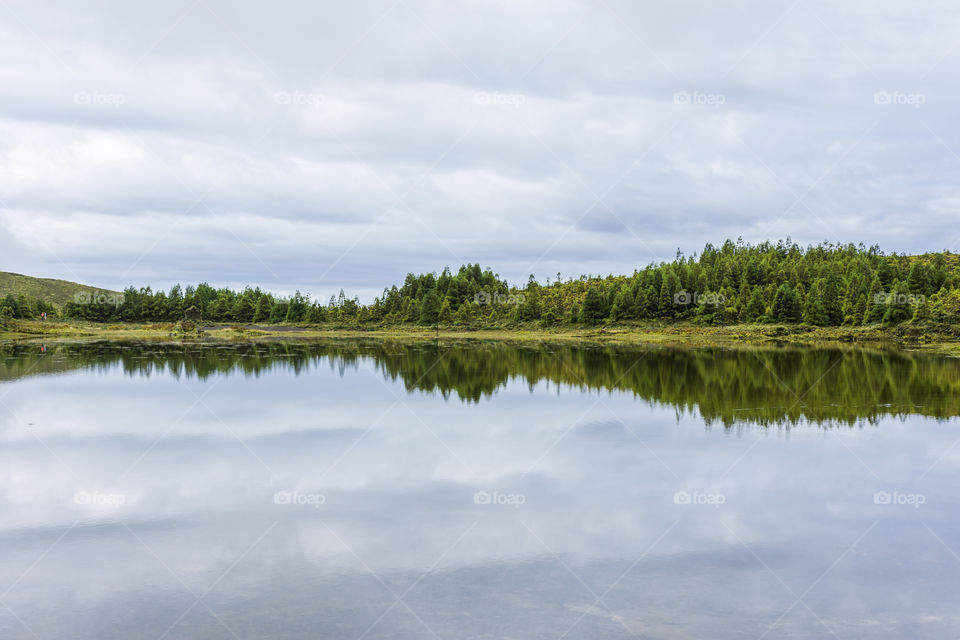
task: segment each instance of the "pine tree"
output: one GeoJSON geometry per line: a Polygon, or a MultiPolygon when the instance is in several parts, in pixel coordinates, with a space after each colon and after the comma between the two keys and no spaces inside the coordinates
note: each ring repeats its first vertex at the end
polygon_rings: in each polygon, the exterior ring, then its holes
{"type": "Polygon", "coordinates": [[[675,296],[681,289],[680,281],[677,275],[669,268],[664,275],[660,289],[657,315],[662,318],[667,319],[674,319],[676,314],[676,305],[675,296]]]}
{"type": "Polygon", "coordinates": [[[641,318],[651,319],[657,316],[659,296],[657,288],[652,283],[647,285],[643,291],[642,296],[641,318]]]}
{"type": "Polygon", "coordinates": [[[911,321],[914,322],[923,322],[929,320],[931,317],[930,308],[930,304],[924,295],[919,301],[914,310],[914,314],[911,321]]]}
{"type": "Polygon", "coordinates": [[[820,299],[819,292],[815,289],[808,293],[803,312],[803,322],[807,324],[819,326],[825,326],[832,323],[828,311],[820,299]]]}
{"type": "Polygon", "coordinates": [[[605,318],[605,310],[603,300],[598,287],[595,284],[591,283],[587,291],[579,316],[579,321],[584,324],[595,325],[605,318]]]}
{"type": "Polygon", "coordinates": [[[862,293],[858,297],[856,303],[850,313],[850,324],[857,325],[861,325],[867,308],[867,298],[866,294],[862,293]]]}
{"type": "Polygon", "coordinates": [[[450,301],[448,297],[444,297],[443,301],[441,305],[438,317],[438,324],[449,325],[453,322],[453,313],[450,301]]]}
{"type": "Polygon", "coordinates": [[[911,267],[908,276],[907,285],[911,293],[927,296],[933,293],[930,289],[930,279],[928,271],[925,265],[919,262],[914,262],[911,267]]]}
{"type": "Polygon", "coordinates": [[[896,324],[911,319],[913,313],[910,307],[911,296],[908,292],[906,284],[898,280],[895,282],[886,306],[886,311],[883,317],[883,324],[896,324]]]}
{"type": "Polygon", "coordinates": [[[256,303],[252,320],[255,323],[265,322],[265,321],[269,320],[271,310],[268,299],[266,295],[259,297],[256,303]]]}
{"type": "Polygon", "coordinates": [[[863,324],[871,324],[882,320],[886,309],[886,295],[883,291],[879,275],[875,275],[872,280],[866,302],[866,307],[863,318],[863,324]]]}
{"type": "Polygon", "coordinates": [[[742,314],[744,321],[752,323],[758,322],[762,320],[766,313],[763,295],[762,291],[760,287],[754,287],[752,292],[742,314]]]}
{"type": "Polygon", "coordinates": [[[829,271],[827,276],[823,281],[823,285],[820,291],[820,301],[827,315],[827,323],[836,326],[842,324],[843,320],[841,292],[842,283],[835,265],[829,271]]]}
{"type": "Polygon", "coordinates": [[[702,324],[716,324],[722,322],[723,311],[722,307],[719,303],[720,297],[708,290],[706,290],[700,297],[699,301],[695,306],[694,316],[697,321],[702,324]]]}
{"type": "Polygon", "coordinates": [[[778,289],[774,298],[771,314],[776,322],[789,323],[795,323],[799,321],[801,316],[801,306],[796,292],[787,284],[782,284],[778,289]]]}
{"type": "Polygon", "coordinates": [[[440,313],[440,300],[435,288],[431,288],[425,294],[422,301],[419,317],[419,325],[430,326],[437,324],[440,313]]]}
{"type": "Polygon", "coordinates": [[[251,322],[255,310],[249,296],[244,294],[238,297],[234,304],[232,313],[235,320],[239,322],[251,322]]]}
{"type": "Polygon", "coordinates": [[[615,320],[623,319],[632,316],[633,300],[631,294],[631,287],[627,284],[623,284],[615,296],[611,310],[611,318],[615,320]]]}

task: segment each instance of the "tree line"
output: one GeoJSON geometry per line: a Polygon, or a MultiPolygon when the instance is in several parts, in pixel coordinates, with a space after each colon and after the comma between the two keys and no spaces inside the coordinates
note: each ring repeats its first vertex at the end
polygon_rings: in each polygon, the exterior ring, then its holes
{"type": "Polygon", "coordinates": [[[462,265],[455,274],[447,267],[440,273],[408,274],[402,285],[389,287],[369,305],[341,293],[324,303],[299,292],[283,298],[253,287],[239,291],[202,284],[163,291],[129,288],[112,301],[99,298],[69,302],[60,310],[62,316],[93,321],[172,322],[183,320],[247,323],[301,323],[338,326],[398,326],[402,325],[474,327],[602,325],[652,322],[691,322],[707,325],[747,323],[802,323],[821,326],[895,324],[909,321],[960,322],[960,260],[956,253],[942,252],[912,256],[884,253],[876,246],[825,243],[802,248],[788,239],[777,243],[751,244],[727,240],[722,246],[707,245],[701,253],[685,257],[679,251],[674,261],[649,264],[630,275],[586,276],[563,279],[559,273],[542,283],[531,275],[523,286],[511,286],[492,271],[477,264],[462,265]]]}
{"type": "Polygon", "coordinates": [[[56,314],[57,310],[56,306],[48,302],[41,299],[27,296],[24,294],[13,295],[8,293],[0,302],[0,321],[12,319],[34,319],[40,317],[44,312],[49,316],[56,314]]]}

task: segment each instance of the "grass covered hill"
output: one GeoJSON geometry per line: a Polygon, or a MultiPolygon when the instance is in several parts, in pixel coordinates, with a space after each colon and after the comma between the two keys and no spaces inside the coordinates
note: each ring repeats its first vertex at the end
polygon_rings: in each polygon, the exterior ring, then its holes
{"type": "Polygon", "coordinates": [[[8,309],[7,316],[26,318],[33,318],[43,311],[47,311],[51,315],[71,303],[84,299],[94,300],[97,296],[119,295],[112,291],[63,280],[46,278],[40,278],[9,272],[0,272],[0,311],[8,309]]]}

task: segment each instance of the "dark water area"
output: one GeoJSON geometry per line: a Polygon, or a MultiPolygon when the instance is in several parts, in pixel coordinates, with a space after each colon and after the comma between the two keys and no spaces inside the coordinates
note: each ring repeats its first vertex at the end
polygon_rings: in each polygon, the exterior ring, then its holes
{"type": "Polygon", "coordinates": [[[0,639],[333,638],[939,638],[960,636],[960,419],[960,360],[924,355],[856,349],[718,349],[327,341],[179,345],[164,343],[77,343],[0,345],[0,639]]]}

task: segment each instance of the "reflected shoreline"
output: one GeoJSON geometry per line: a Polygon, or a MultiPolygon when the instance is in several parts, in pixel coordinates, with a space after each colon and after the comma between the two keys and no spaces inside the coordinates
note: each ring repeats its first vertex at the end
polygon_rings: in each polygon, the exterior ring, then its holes
{"type": "Polygon", "coordinates": [[[826,424],[874,423],[882,417],[920,415],[944,420],[960,415],[960,361],[945,357],[895,351],[830,348],[766,348],[744,349],[624,346],[396,342],[373,340],[330,340],[302,342],[193,343],[97,342],[59,343],[43,348],[25,344],[0,346],[0,383],[36,376],[65,373],[79,369],[106,370],[118,367],[129,376],[173,375],[203,380],[228,375],[255,377],[272,370],[286,370],[300,376],[322,366],[343,375],[370,366],[389,380],[401,382],[408,392],[425,392],[474,403],[495,395],[512,380],[524,380],[532,391],[541,381],[581,391],[624,392],[656,405],[672,407],[680,413],[698,412],[707,424],[793,425],[805,421],[826,424]]]}

